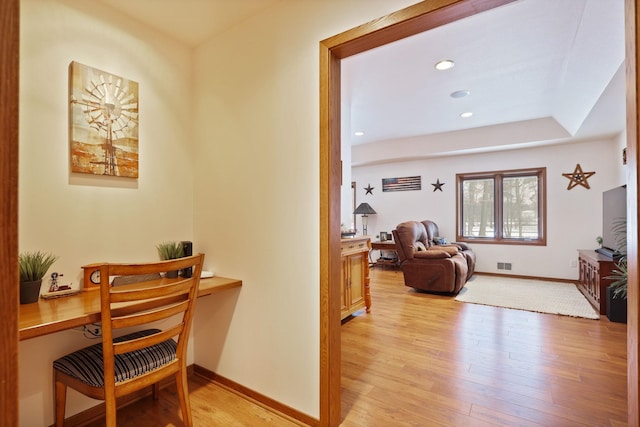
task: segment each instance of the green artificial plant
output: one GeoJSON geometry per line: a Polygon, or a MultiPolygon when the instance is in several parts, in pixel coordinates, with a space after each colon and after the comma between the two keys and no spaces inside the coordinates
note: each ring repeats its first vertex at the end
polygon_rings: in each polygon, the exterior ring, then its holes
{"type": "Polygon", "coordinates": [[[42,280],[51,266],[58,258],[57,256],[50,253],[45,253],[38,251],[33,252],[24,252],[19,254],[19,272],[20,282],[30,282],[42,280]]]}
{"type": "Polygon", "coordinates": [[[184,256],[183,246],[181,242],[173,241],[169,241],[158,244],[156,247],[161,260],[167,260],[181,258],[184,256]]]}
{"type": "Polygon", "coordinates": [[[611,276],[605,278],[615,280],[608,286],[614,290],[613,297],[627,299],[628,278],[627,263],[627,258],[626,254],[627,248],[627,241],[626,237],[627,231],[627,220],[622,218],[614,222],[612,229],[617,246],[616,250],[621,255],[616,264],[616,268],[611,276]]]}
{"type": "Polygon", "coordinates": [[[614,298],[620,298],[627,299],[627,261],[626,256],[621,257],[616,264],[616,269],[613,271],[611,276],[607,276],[606,278],[615,280],[608,286],[614,290],[613,293],[614,298]]]}

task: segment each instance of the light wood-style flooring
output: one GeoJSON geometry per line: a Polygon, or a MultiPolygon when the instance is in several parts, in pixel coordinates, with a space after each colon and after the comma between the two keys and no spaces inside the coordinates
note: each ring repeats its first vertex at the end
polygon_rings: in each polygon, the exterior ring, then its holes
{"type": "MultiPolygon", "coordinates": [[[[194,426],[199,427],[257,427],[266,426],[291,427],[303,425],[295,421],[275,413],[241,396],[225,387],[212,382],[197,375],[190,375],[189,380],[189,394],[194,426]]],[[[158,401],[154,401],[151,396],[146,397],[117,411],[117,427],[179,427],[183,426],[176,388],[173,384],[161,390],[158,401]]],[[[104,427],[104,418],[83,426],[84,427],[104,427]]]]}
{"type": "MultiPolygon", "coordinates": [[[[600,321],[506,309],[457,302],[451,297],[418,293],[404,286],[401,271],[371,269],[372,313],[359,312],[342,325],[342,410],[344,427],[431,426],[626,426],[626,325],[610,322],[603,316],[600,321]]],[[[190,381],[190,395],[195,426],[295,426],[295,422],[270,412],[224,388],[193,375],[190,381]]],[[[162,392],[158,402],[148,398],[118,411],[118,426],[181,426],[175,388],[171,387],[162,392]]],[[[98,427],[102,421],[90,425],[98,427]]]]}
{"type": "Polygon", "coordinates": [[[593,320],[507,309],[457,302],[451,297],[418,293],[404,286],[401,272],[371,269],[372,311],[353,318],[342,326],[342,410],[345,427],[390,426],[626,426],[627,399],[626,386],[626,324],[610,323],[606,317],[593,320]]]}

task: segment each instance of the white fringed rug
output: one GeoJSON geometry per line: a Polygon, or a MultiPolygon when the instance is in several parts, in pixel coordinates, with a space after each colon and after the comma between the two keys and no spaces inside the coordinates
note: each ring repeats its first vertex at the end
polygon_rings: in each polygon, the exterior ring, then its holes
{"type": "Polygon", "coordinates": [[[599,315],[573,283],[567,283],[478,275],[474,275],[456,297],[456,301],[516,309],[529,311],[595,319],[600,319],[599,315]]]}

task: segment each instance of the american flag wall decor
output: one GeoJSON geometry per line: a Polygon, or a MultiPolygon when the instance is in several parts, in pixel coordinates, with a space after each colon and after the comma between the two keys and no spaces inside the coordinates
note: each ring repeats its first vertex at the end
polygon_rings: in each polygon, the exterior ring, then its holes
{"type": "Polygon", "coordinates": [[[421,190],[421,176],[413,176],[411,177],[387,178],[382,179],[382,192],[400,191],[404,191],[421,190]]]}

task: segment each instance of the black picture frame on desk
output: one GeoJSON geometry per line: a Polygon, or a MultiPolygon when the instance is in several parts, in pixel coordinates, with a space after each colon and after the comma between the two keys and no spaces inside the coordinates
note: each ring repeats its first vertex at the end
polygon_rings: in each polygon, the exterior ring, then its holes
{"type": "Polygon", "coordinates": [[[385,232],[381,232],[379,233],[380,239],[381,243],[382,242],[386,241],[391,240],[391,236],[390,233],[385,232]]]}

